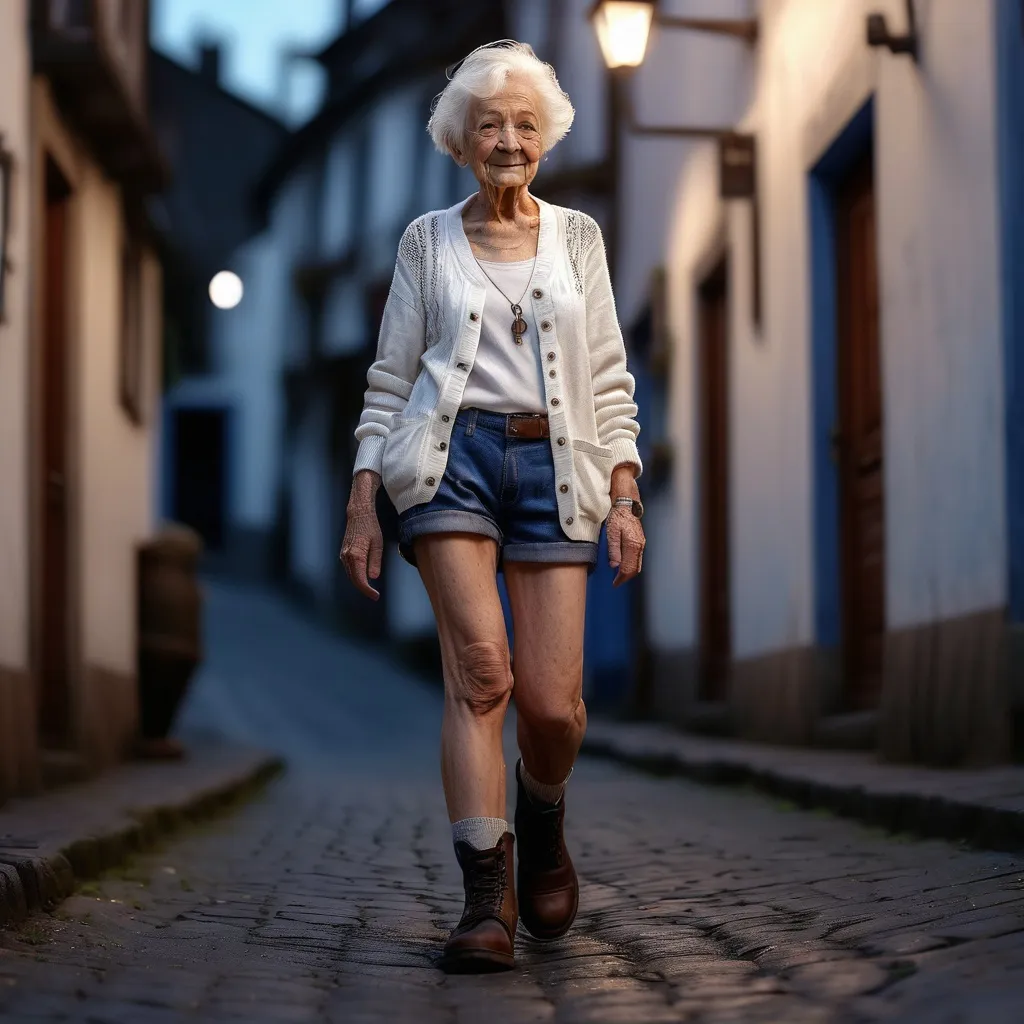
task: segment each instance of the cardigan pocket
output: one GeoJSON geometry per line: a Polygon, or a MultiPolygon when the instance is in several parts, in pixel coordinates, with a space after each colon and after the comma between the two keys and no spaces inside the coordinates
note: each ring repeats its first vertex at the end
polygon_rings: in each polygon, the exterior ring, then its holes
{"type": "Polygon", "coordinates": [[[393,504],[397,504],[397,499],[415,488],[420,467],[419,458],[429,425],[430,413],[407,418],[398,417],[387,439],[382,459],[381,478],[385,489],[393,504]]]}
{"type": "Polygon", "coordinates": [[[596,523],[603,523],[609,513],[611,505],[610,494],[611,472],[613,467],[614,455],[611,449],[583,440],[572,441],[574,466],[576,481],[576,495],[577,505],[580,515],[596,523]]]}

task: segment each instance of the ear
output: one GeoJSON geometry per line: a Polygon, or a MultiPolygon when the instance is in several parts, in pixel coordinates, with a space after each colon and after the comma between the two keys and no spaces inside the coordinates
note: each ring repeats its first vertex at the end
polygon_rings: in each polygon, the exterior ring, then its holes
{"type": "Polygon", "coordinates": [[[465,158],[460,150],[453,146],[449,148],[451,155],[459,167],[464,167],[468,166],[468,160],[465,158]]]}

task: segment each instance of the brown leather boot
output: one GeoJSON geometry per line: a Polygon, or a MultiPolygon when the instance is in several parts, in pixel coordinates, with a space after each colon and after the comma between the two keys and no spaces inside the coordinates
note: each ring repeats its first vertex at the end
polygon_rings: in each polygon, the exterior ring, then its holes
{"type": "Polygon", "coordinates": [[[456,856],[463,871],[465,895],[465,907],[461,920],[448,938],[439,967],[447,973],[486,973],[514,968],[514,943],[518,917],[516,894],[512,870],[515,837],[507,831],[493,849],[478,851],[465,842],[456,842],[456,856]]]}
{"type": "Polygon", "coordinates": [[[515,820],[516,835],[519,841],[518,888],[522,921],[527,930],[537,939],[548,940],[560,937],[568,931],[576,917],[579,901],[579,882],[565,844],[563,830],[565,804],[564,797],[555,805],[534,802],[522,785],[520,760],[516,767],[518,793],[515,820]]]}

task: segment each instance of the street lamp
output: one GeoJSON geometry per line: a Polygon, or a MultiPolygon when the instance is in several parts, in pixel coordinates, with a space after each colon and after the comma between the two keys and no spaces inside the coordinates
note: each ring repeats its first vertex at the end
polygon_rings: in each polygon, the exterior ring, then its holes
{"type": "Polygon", "coordinates": [[[212,302],[217,308],[226,310],[236,307],[242,299],[244,290],[242,282],[238,275],[230,271],[220,271],[211,280],[209,286],[209,295],[212,302]]]}

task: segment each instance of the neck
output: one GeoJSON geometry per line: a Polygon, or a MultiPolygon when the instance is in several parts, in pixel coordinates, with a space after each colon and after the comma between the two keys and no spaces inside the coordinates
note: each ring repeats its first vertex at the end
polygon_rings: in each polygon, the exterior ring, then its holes
{"type": "Polygon", "coordinates": [[[521,217],[532,217],[536,215],[536,201],[530,196],[527,184],[503,188],[498,188],[482,183],[475,199],[479,212],[486,212],[486,219],[499,223],[514,221],[521,217]]]}

